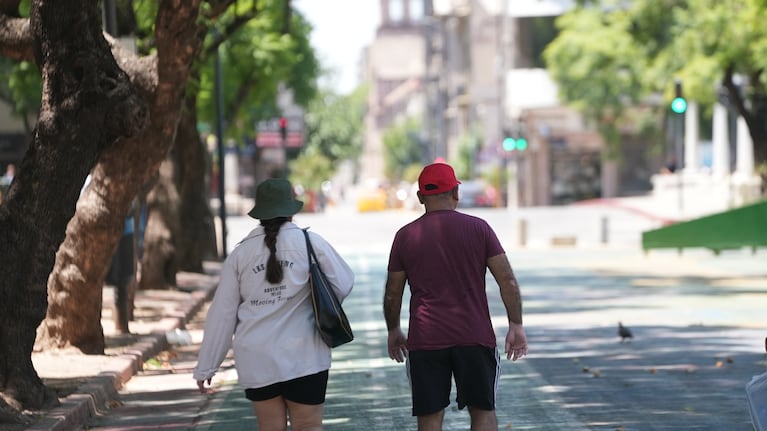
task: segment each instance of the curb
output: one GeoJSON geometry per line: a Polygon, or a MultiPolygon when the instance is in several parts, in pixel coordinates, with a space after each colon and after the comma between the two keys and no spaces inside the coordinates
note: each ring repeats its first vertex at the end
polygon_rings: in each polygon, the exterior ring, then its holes
{"type": "MultiPolygon", "coordinates": [[[[73,393],[62,399],[61,405],[45,413],[46,415],[25,430],[31,431],[68,431],[82,429],[90,418],[109,409],[111,404],[119,399],[119,389],[135,375],[142,370],[145,361],[171,347],[165,333],[178,329],[183,329],[188,321],[194,317],[206,301],[212,299],[218,282],[198,286],[199,290],[192,291],[189,298],[179,303],[177,307],[160,320],[150,334],[145,335],[129,347],[126,352],[113,358],[110,362],[110,369],[90,378],[73,393]]],[[[183,287],[178,290],[188,290],[183,287]]]]}

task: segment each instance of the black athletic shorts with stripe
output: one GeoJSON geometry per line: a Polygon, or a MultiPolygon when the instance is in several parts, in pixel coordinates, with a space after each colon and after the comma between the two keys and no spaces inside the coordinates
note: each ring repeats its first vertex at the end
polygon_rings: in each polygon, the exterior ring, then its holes
{"type": "Polygon", "coordinates": [[[488,411],[495,410],[495,401],[500,371],[500,359],[497,349],[483,346],[458,346],[439,350],[416,350],[408,352],[407,370],[411,388],[413,405],[412,416],[423,416],[441,411],[449,405],[452,380],[456,381],[456,401],[460,410],[467,406],[488,411]]]}

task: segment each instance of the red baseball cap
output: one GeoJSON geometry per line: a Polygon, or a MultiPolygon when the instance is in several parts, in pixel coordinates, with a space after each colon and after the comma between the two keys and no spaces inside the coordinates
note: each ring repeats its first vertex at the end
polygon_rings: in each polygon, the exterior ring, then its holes
{"type": "Polygon", "coordinates": [[[456,178],[454,170],[451,166],[445,163],[433,163],[424,168],[418,178],[419,192],[423,195],[431,195],[444,193],[449,191],[461,183],[456,178]]]}

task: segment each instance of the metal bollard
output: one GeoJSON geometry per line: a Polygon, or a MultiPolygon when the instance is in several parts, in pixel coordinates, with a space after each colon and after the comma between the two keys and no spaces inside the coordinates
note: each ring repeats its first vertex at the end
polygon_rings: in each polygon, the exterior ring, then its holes
{"type": "Polygon", "coordinates": [[[607,244],[608,242],[609,220],[607,216],[603,216],[601,219],[601,243],[603,244],[607,244]]]}

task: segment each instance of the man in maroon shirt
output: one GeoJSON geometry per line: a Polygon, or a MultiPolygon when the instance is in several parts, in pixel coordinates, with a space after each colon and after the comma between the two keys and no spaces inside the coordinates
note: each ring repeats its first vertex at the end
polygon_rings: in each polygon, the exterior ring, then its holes
{"type": "Polygon", "coordinates": [[[492,228],[482,219],[455,211],[459,198],[459,183],[452,167],[444,163],[435,163],[425,167],[419,177],[418,199],[425,207],[425,214],[400,229],[395,236],[390,253],[383,305],[388,332],[388,351],[391,359],[402,362],[406,359],[412,394],[413,415],[417,417],[419,431],[441,431],[444,409],[448,406],[452,380],[456,382],[458,409],[468,406],[472,431],[497,430],[495,399],[500,369],[500,362],[485,289],[485,274],[488,267],[499,286],[510,327],[505,339],[505,352],[508,359],[517,360],[527,354],[527,343],[522,321],[521,295],[517,281],[504,251],[492,228]],[[407,337],[399,326],[403,295],[406,281],[411,291],[410,318],[407,337]]]}

